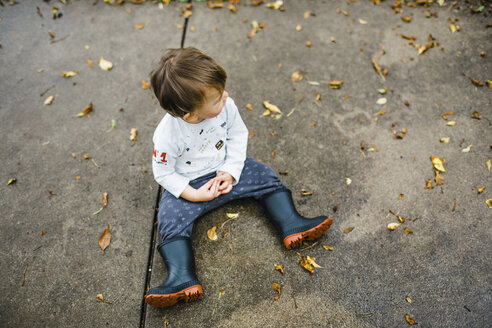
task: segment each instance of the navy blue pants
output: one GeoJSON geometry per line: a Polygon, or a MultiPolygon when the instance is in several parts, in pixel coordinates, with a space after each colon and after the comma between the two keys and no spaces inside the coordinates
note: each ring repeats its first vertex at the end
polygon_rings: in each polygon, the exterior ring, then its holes
{"type": "MultiPolygon", "coordinates": [[[[158,228],[162,237],[162,241],[175,237],[190,237],[192,232],[193,223],[197,218],[214,209],[226,203],[239,198],[252,197],[257,199],[264,195],[280,190],[287,190],[286,186],[282,184],[272,169],[267,165],[259,162],[251,158],[247,158],[239,180],[238,184],[234,186],[230,192],[222,195],[210,201],[200,202],[191,202],[181,198],[177,198],[164,189],[159,205],[158,218],[158,228]]],[[[190,186],[197,189],[216,176],[215,172],[190,181],[190,186]]]]}

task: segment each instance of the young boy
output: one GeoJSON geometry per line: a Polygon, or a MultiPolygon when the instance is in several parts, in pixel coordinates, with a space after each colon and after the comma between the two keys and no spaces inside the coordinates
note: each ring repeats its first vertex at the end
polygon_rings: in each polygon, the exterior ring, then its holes
{"type": "Polygon", "coordinates": [[[201,51],[191,47],[182,49],[170,49],[163,56],[158,66],[151,74],[151,83],[155,94],[166,114],[157,127],[153,138],[154,146],[152,167],[155,179],[164,188],[159,206],[158,227],[163,240],[157,247],[168,269],[168,278],[161,286],[150,289],[145,298],[146,303],[160,307],[169,307],[181,300],[188,302],[199,299],[203,294],[202,287],[196,276],[194,257],[190,238],[194,221],[204,214],[234,199],[252,197],[258,200],[267,212],[269,218],[280,232],[285,246],[289,249],[300,246],[303,240],[313,240],[322,236],[331,225],[333,219],[322,216],[312,219],[307,219],[299,215],[294,206],[290,191],[283,185],[270,167],[246,156],[248,132],[233,101],[225,90],[227,74],[219,64],[201,51]]]}

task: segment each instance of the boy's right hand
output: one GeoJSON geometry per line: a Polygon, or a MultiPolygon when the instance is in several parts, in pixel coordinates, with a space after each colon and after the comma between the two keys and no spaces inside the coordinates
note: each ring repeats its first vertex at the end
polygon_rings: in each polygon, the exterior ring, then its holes
{"type": "Polygon", "coordinates": [[[214,199],[220,195],[219,187],[220,181],[219,181],[214,178],[210,180],[198,189],[196,189],[195,197],[196,201],[209,201],[214,199]]]}

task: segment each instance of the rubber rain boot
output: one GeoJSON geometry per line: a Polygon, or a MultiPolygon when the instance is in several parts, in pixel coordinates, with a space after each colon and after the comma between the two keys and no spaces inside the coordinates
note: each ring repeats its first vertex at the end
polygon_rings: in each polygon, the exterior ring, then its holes
{"type": "Polygon", "coordinates": [[[325,216],[320,216],[315,218],[309,219],[303,217],[296,211],[292,198],[291,190],[283,190],[260,197],[259,201],[266,211],[269,218],[282,235],[283,242],[287,249],[292,249],[301,246],[304,240],[314,240],[319,238],[324,235],[334,220],[325,216]]]}
{"type": "Polygon", "coordinates": [[[147,294],[145,300],[146,303],[157,307],[168,307],[173,305],[180,301],[188,302],[197,300],[201,298],[203,294],[202,287],[196,276],[195,269],[195,263],[191,240],[185,237],[177,237],[158,244],[158,250],[163,258],[167,268],[168,274],[167,280],[161,285],[150,289],[147,294]]]}

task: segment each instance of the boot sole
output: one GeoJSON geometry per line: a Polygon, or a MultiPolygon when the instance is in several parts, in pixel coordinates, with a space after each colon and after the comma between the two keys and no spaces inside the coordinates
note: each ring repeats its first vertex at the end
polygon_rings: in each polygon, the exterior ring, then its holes
{"type": "Polygon", "coordinates": [[[202,285],[195,285],[179,292],[170,294],[157,294],[147,295],[145,299],[146,303],[156,307],[161,307],[161,308],[173,306],[175,304],[180,301],[185,301],[186,303],[200,299],[203,295],[202,285]]]}
{"type": "Polygon", "coordinates": [[[321,223],[317,226],[311,229],[304,232],[298,233],[285,237],[283,241],[287,249],[291,249],[296,248],[301,246],[303,241],[306,240],[311,241],[319,238],[324,235],[331,225],[333,221],[331,218],[327,218],[321,223]]]}

